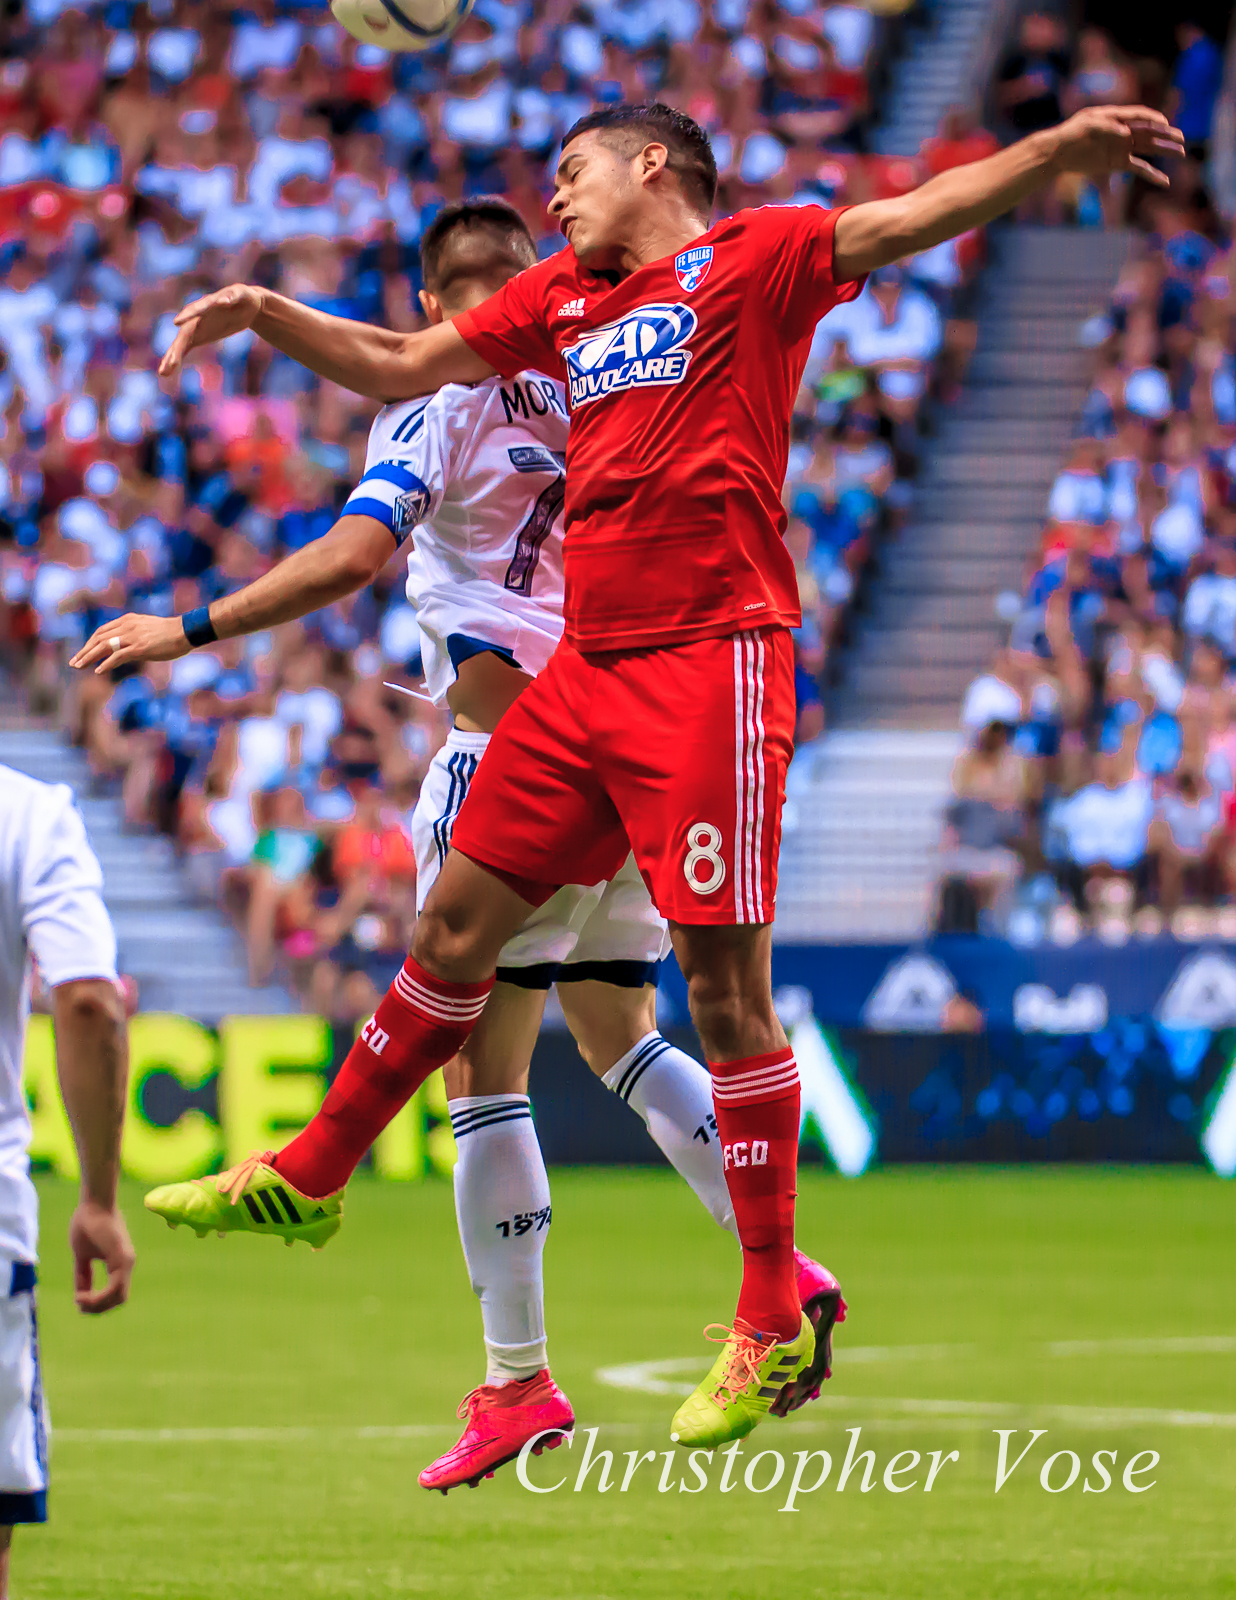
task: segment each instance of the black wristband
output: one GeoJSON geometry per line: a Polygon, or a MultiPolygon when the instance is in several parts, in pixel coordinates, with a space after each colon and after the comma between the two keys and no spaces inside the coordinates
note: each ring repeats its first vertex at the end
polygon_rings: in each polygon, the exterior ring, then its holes
{"type": "Polygon", "coordinates": [[[185,636],[191,647],[198,647],[215,642],[218,637],[210,619],[208,606],[201,606],[183,615],[182,624],[185,636]]]}

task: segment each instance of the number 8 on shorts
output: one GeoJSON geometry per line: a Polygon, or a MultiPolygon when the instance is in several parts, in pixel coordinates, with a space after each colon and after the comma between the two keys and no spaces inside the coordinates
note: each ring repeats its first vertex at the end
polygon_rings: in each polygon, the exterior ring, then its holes
{"type": "Polygon", "coordinates": [[[720,854],[721,831],[711,823],[699,822],[692,825],[687,832],[688,849],[683,864],[684,873],[689,887],[699,895],[711,894],[724,884],[726,876],[726,865],[720,854]]]}

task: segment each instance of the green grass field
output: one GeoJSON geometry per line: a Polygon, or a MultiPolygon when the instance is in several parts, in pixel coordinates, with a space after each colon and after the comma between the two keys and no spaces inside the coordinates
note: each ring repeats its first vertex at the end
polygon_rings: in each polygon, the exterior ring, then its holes
{"type": "MultiPolygon", "coordinates": [[[[1189,1170],[886,1171],[854,1183],[806,1174],[799,1203],[800,1241],[837,1270],[852,1304],[825,1399],[786,1422],[768,1421],[744,1447],[782,1452],[787,1476],[771,1493],[719,1492],[720,1462],[700,1494],[679,1491],[684,1461],[657,1491],[662,1462],[641,1466],[627,1492],[572,1491],[585,1439],[532,1463],[534,1483],[568,1482],[556,1494],[532,1495],[508,1468],[478,1490],[431,1496],[415,1486],[416,1470],[455,1437],[454,1405],[481,1374],[478,1315],[458,1253],[449,1186],[355,1185],[343,1234],[320,1256],[245,1237],[203,1241],[167,1230],[126,1197],[140,1260],[131,1305],[97,1322],[73,1311],[63,1238],[73,1196],[64,1184],[43,1185],[42,1326],[55,1429],[51,1524],[17,1535],[14,1594],[26,1600],[317,1600],[404,1595],[532,1600],[790,1600],[799,1595],[967,1600],[1236,1595],[1236,1279],[1236,1189],[1189,1170]],[[836,1492],[849,1429],[859,1424],[881,1472],[896,1451],[959,1451],[930,1492],[860,1491],[861,1470],[836,1492]],[[827,1485],[781,1513],[796,1452],[826,1449],[834,1460],[827,1485]],[[996,1428],[1018,1428],[1015,1456],[1033,1426],[1049,1430],[996,1496],[996,1428]],[[1038,1471],[1051,1450],[1078,1452],[1084,1473],[1066,1493],[1044,1493],[1038,1471]],[[1161,1452],[1152,1491],[1134,1496],[1120,1485],[1124,1462],[1143,1449],[1161,1452]],[[1118,1452],[1111,1490],[1082,1493],[1095,1450],[1118,1452]]],[[[625,1451],[665,1451],[675,1395],[707,1361],[700,1328],[733,1309],[737,1254],[671,1174],[558,1172],[547,1264],[554,1373],[623,1471],[625,1451]],[[617,1366],[628,1387],[600,1381],[597,1370],[617,1366]]]]}

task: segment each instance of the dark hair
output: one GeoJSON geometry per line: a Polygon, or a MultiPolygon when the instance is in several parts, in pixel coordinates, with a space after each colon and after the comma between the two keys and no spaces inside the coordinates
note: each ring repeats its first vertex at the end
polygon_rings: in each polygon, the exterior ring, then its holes
{"type": "Polygon", "coordinates": [[[564,136],[563,149],[582,134],[592,131],[616,134],[622,143],[630,146],[632,154],[646,142],[658,142],[665,145],[669,153],[667,167],[678,179],[688,199],[706,216],[711,212],[715,199],[718,179],[715,159],[706,134],[693,119],[659,101],[635,105],[627,104],[594,111],[578,120],[564,136]]]}
{"type": "Polygon", "coordinates": [[[419,251],[424,289],[440,296],[447,292],[462,278],[488,280],[503,276],[512,265],[520,270],[536,262],[536,248],[528,226],[514,206],[499,196],[485,196],[445,205],[425,230],[419,251]]]}

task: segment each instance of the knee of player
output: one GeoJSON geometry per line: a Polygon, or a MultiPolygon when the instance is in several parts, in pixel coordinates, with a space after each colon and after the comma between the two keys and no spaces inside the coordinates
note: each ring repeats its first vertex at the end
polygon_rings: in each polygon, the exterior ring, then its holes
{"type": "Polygon", "coordinates": [[[692,1018],[708,1045],[714,1049],[737,1037],[747,1006],[742,986],[734,974],[702,971],[692,975],[688,983],[688,1000],[692,1018]]]}
{"type": "Polygon", "coordinates": [[[432,896],[417,919],[411,949],[412,957],[427,971],[445,980],[472,981],[492,972],[493,966],[485,929],[470,912],[468,907],[455,905],[448,901],[435,905],[432,896]]]}
{"type": "Polygon", "coordinates": [[[421,911],[416,922],[411,948],[411,955],[426,971],[444,976],[466,950],[467,943],[466,932],[430,904],[421,911]]]}

